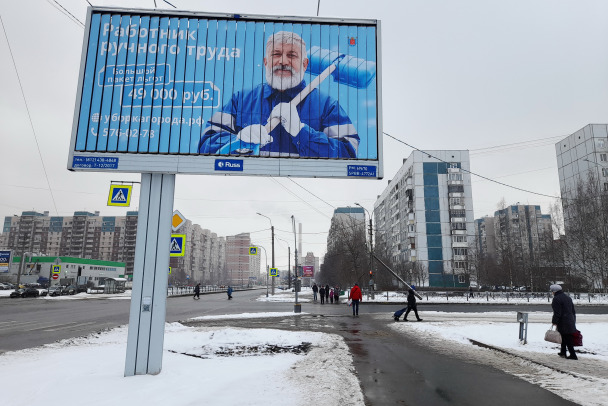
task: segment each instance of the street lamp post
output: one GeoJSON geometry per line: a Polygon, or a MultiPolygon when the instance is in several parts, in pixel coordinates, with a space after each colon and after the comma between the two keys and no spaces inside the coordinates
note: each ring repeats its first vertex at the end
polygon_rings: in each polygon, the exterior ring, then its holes
{"type": "Polygon", "coordinates": [[[301,313],[301,304],[298,303],[298,290],[300,286],[298,276],[298,260],[297,241],[295,223],[295,218],[293,215],[291,216],[294,236],[295,266],[294,270],[295,278],[294,288],[295,292],[295,296],[294,313],[301,313]]]}
{"type": "Polygon", "coordinates": [[[258,247],[263,249],[264,250],[266,266],[266,289],[267,287],[266,293],[266,297],[270,296],[269,295],[268,290],[268,281],[269,273],[267,257],[266,251],[264,247],[258,245],[258,247]]]}
{"type": "Polygon", "coordinates": [[[364,209],[367,213],[369,218],[369,240],[370,252],[369,265],[370,279],[369,283],[371,292],[372,299],[374,299],[374,295],[373,272],[373,230],[372,217],[369,211],[360,204],[355,202],[355,205],[360,207],[364,209]]]}
{"type": "MultiPolygon", "coordinates": [[[[270,221],[271,227],[271,248],[272,264],[272,268],[275,268],[275,263],[274,242],[274,227],[270,218],[258,212],[257,214],[268,219],[270,221]]],[[[274,283],[275,278],[273,277],[272,276],[271,283],[271,294],[274,295],[275,291],[275,281],[274,283]]]]}
{"type": "Polygon", "coordinates": [[[282,241],[286,243],[288,248],[288,268],[287,266],[288,272],[288,288],[291,289],[291,279],[290,260],[290,247],[288,242],[278,237],[276,237],[277,239],[282,241]]]}

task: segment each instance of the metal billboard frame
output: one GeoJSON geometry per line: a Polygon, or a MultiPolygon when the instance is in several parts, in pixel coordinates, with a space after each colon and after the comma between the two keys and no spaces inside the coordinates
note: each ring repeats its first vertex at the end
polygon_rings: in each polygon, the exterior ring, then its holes
{"type": "Polygon", "coordinates": [[[367,179],[383,179],[382,89],[381,58],[381,25],[379,20],[257,15],[249,14],[212,13],[174,10],[152,10],[93,6],[88,8],[85,32],[83,39],[81,62],[67,168],[71,171],[99,172],[146,173],[199,174],[261,176],[278,176],[324,178],[367,179]],[[76,151],[76,142],[84,82],[86,59],[89,41],[92,13],[110,13],[182,17],[193,17],[227,19],[308,23],[365,24],[376,27],[376,97],[377,159],[335,158],[288,158],[238,155],[186,155],[153,153],[95,152],[76,151]]]}

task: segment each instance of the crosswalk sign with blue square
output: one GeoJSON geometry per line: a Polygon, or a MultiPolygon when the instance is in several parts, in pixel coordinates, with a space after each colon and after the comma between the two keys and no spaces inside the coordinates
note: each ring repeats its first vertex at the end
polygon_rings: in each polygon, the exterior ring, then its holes
{"type": "Polygon", "coordinates": [[[257,247],[250,247],[249,250],[249,255],[257,255],[257,247]]]}
{"type": "Polygon", "coordinates": [[[110,185],[110,189],[107,206],[121,206],[126,207],[130,206],[130,201],[132,189],[132,185],[110,185]]]}
{"type": "Polygon", "coordinates": [[[186,235],[182,234],[172,234],[170,242],[170,256],[174,257],[181,256],[185,256],[185,251],[186,235]]]}

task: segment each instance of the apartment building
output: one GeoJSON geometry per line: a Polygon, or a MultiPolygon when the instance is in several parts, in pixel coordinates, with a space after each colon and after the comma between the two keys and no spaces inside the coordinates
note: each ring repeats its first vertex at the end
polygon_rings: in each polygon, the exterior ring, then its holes
{"type": "Polygon", "coordinates": [[[468,253],[468,246],[474,242],[473,207],[470,174],[469,152],[464,150],[442,150],[438,151],[413,151],[376,201],[374,205],[375,233],[375,246],[386,251],[393,264],[417,264],[424,276],[418,283],[432,287],[467,287],[470,279],[470,263],[468,253]]]}

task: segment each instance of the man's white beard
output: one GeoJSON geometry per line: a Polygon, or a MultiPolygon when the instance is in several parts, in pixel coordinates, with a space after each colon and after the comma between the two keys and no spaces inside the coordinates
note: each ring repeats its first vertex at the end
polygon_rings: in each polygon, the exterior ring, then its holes
{"type": "Polygon", "coordinates": [[[302,65],[299,72],[295,72],[293,68],[289,66],[276,66],[274,67],[268,66],[266,70],[266,80],[269,85],[273,88],[281,91],[293,88],[299,84],[300,84],[303,79],[304,75],[304,70],[302,65]],[[288,70],[293,74],[288,77],[276,75],[273,72],[279,69],[288,70]]]}

